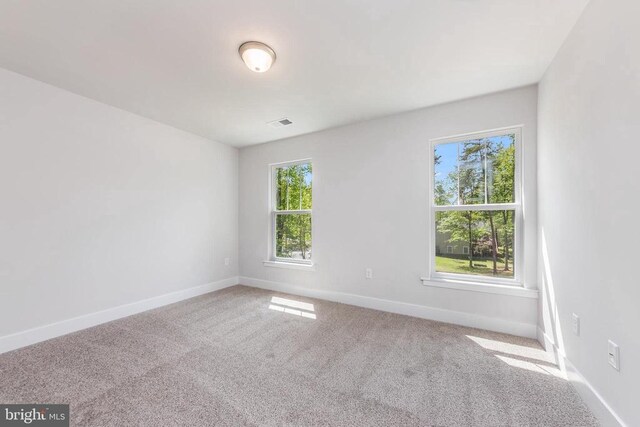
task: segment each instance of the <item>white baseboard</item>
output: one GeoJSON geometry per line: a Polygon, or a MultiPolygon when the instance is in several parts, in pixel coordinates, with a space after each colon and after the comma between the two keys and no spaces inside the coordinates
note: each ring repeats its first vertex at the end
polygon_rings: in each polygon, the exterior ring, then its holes
{"type": "Polygon", "coordinates": [[[321,299],[389,312],[476,328],[532,338],[536,338],[536,325],[517,322],[468,313],[436,308],[420,305],[383,299],[352,294],[318,289],[312,289],[284,283],[246,277],[241,276],[238,283],[253,287],[297,295],[321,299]]]}
{"type": "Polygon", "coordinates": [[[38,327],[12,334],[0,337],[0,354],[80,330],[132,315],[194,297],[238,284],[238,276],[174,292],[131,303],[125,304],[107,309],[38,327]]]}
{"type": "Polygon", "coordinates": [[[624,427],[628,426],[623,421],[590,383],[586,379],[559,348],[551,337],[538,327],[538,340],[548,352],[553,354],[560,368],[581,397],[585,404],[592,412],[603,427],[624,427]]]}

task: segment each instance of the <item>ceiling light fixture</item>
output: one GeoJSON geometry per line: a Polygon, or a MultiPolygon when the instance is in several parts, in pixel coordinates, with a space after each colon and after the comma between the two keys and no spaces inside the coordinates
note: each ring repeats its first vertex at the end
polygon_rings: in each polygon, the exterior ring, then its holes
{"type": "Polygon", "coordinates": [[[248,41],[239,46],[239,53],[242,59],[249,69],[255,72],[261,73],[268,70],[276,59],[276,55],[273,49],[263,43],[254,41],[248,41]]]}

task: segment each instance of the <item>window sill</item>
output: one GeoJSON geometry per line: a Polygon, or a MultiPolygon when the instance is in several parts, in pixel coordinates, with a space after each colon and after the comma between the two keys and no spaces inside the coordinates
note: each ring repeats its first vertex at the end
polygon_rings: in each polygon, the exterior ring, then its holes
{"type": "Polygon", "coordinates": [[[510,285],[494,284],[438,278],[434,278],[422,277],[421,279],[424,286],[470,291],[497,294],[536,299],[538,298],[538,289],[530,289],[516,285],[510,285]]]}
{"type": "Polygon", "coordinates": [[[273,261],[263,261],[263,265],[266,267],[281,268],[298,270],[309,271],[315,271],[315,265],[312,263],[297,263],[293,262],[273,261]]]}

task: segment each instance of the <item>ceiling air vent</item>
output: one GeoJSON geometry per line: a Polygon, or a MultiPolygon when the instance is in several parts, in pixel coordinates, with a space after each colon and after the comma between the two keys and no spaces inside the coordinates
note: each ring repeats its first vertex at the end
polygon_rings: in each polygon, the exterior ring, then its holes
{"type": "Polygon", "coordinates": [[[282,119],[272,121],[267,123],[270,126],[274,128],[278,128],[286,126],[293,124],[293,123],[290,119],[286,118],[282,118],[282,119]]]}

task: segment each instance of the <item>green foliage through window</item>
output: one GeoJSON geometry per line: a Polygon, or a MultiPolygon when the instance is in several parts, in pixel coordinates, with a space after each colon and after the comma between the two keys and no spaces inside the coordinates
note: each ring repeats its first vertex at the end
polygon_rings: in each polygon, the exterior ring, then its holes
{"type": "Polygon", "coordinates": [[[466,274],[514,278],[514,226],[515,210],[496,211],[483,210],[479,211],[442,211],[436,212],[436,272],[466,274]],[[452,246],[451,252],[446,250],[446,246],[452,246]],[[470,248],[466,254],[465,247],[470,248]]]}
{"type": "Polygon", "coordinates": [[[515,134],[505,135],[436,145],[434,161],[435,204],[439,206],[503,203],[513,203],[515,199],[514,189],[515,183],[515,134]]]}
{"type": "Polygon", "coordinates": [[[276,214],[276,257],[281,258],[287,258],[301,260],[307,260],[311,258],[311,214],[276,214]]]}
{"type": "Polygon", "coordinates": [[[293,165],[285,167],[276,168],[276,210],[304,210],[312,208],[312,167],[310,162],[305,164],[293,165]]]}

